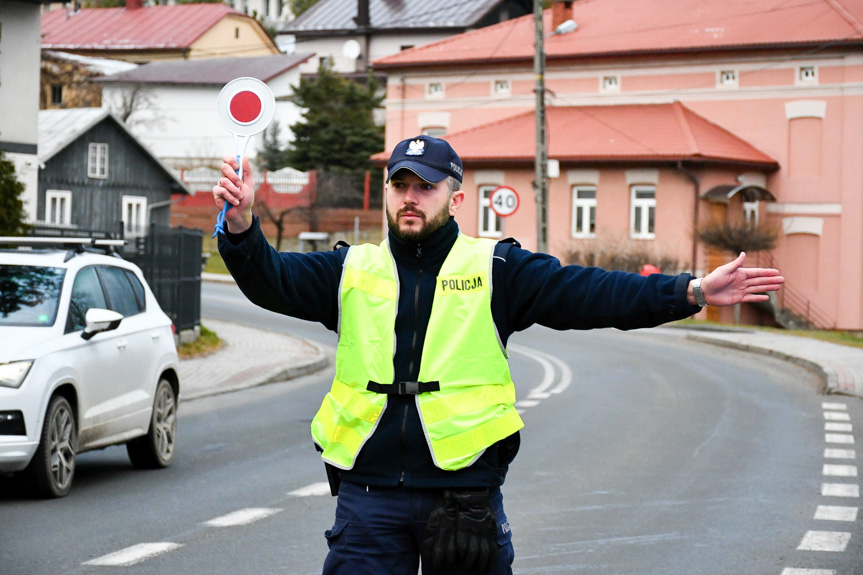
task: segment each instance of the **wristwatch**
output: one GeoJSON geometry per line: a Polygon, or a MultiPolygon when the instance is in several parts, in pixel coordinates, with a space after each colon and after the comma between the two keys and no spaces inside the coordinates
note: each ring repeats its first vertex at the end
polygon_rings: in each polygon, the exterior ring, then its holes
{"type": "Polygon", "coordinates": [[[708,305],[705,299],[701,285],[702,281],[702,278],[695,278],[691,283],[693,290],[693,295],[696,302],[698,306],[703,307],[708,305]]]}

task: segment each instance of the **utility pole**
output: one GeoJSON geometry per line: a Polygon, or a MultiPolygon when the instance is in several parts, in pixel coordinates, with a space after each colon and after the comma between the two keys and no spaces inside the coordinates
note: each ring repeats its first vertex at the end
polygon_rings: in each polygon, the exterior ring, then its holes
{"type": "Polygon", "coordinates": [[[535,47],[534,62],[536,103],[535,108],[536,138],[535,169],[534,187],[537,205],[537,252],[547,252],[547,163],[548,165],[546,138],[545,82],[544,78],[545,70],[544,36],[543,29],[543,0],[534,0],[535,34],[535,47]]]}

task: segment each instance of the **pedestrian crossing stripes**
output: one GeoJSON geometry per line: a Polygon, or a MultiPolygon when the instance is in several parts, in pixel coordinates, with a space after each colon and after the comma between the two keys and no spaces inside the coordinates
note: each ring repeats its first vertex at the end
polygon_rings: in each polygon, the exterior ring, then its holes
{"type": "MultiPolygon", "coordinates": [[[[825,436],[825,444],[854,445],[853,425],[845,403],[833,402],[822,402],[825,436]]],[[[811,530],[806,532],[797,548],[797,551],[831,553],[840,553],[846,551],[853,533],[844,531],[818,530],[811,530]]],[[[826,477],[845,478],[853,479],[858,476],[858,468],[849,462],[856,460],[856,450],[829,446],[824,449],[823,455],[826,460],[845,460],[849,463],[831,462],[823,464],[822,475],[826,477]]],[[[837,526],[856,522],[859,510],[858,506],[836,505],[818,505],[812,518],[822,526],[828,526],[830,521],[837,526]]],[[[821,496],[828,498],[856,499],[860,497],[860,489],[858,483],[847,482],[843,483],[821,483],[821,496]]],[[[780,575],[837,575],[836,571],[828,569],[785,568],[780,575]]],[[[811,556],[805,561],[812,562],[811,556]]]]}
{"type": "Polygon", "coordinates": [[[851,522],[856,521],[858,513],[858,507],[831,506],[819,505],[816,510],[814,519],[828,521],[838,521],[851,522]]]}
{"type": "Polygon", "coordinates": [[[811,551],[844,552],[847,547],[851,537],[851,533],[845,532],[817,531],[807,531],[797,550],[811,551]]]}

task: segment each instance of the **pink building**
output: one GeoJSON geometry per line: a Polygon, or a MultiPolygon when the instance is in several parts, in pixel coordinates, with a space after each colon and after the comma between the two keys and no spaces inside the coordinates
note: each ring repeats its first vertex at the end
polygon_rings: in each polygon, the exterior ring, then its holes
{"type": "MultiPolygon", "coordinates": [[[[760,0],[584,0],[557,3],[545,13],[548,150],[552,173],[548,185],[548,251],[566,261],[571,252],[612,243],[639,247],[700,275],[729,257],[694,241],[694,230],[714,218],[776,226],[780,236],[774,250],[753,255],[753,261],[778,266],[788,279],[774,306],[802,316],[818,327],[863,330],[863,3],[858,0],[760,0]],[[575,32],[548,35],[569,18],[578,23],[575,32]]],[[[534,182],[535,130],[534,19],[526,16],[377,60],[374,68],[388,73],[386,151],[375,158],[382,164],[397,141],[421,133],[445,136],[464,159],[467,199],[457,219],[467,234],[491,237],[516,237],[528,249],[536,248],[537,222],[534,182]],[[489,194],[500,185],[515,189],[521,201],[515,213],[502,219],[489,206],[489,194]]],[[[743,321],[770,322],[773,312],[744,308],[743,321]]],[[[731,310],[723,310],[722,321],[732,321],[731,310]]]]}

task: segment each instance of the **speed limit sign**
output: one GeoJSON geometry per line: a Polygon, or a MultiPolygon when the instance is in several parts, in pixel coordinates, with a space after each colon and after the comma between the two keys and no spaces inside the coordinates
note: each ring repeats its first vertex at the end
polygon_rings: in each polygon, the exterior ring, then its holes
{"type": "Polygon", "coordinates": [[[513,214],[517,209],[519,205],[519,196],[515,190],[506,186],[501,186],[492,191],[490,198],[491,208],[499,217],[505,217],[513,214]]]}

